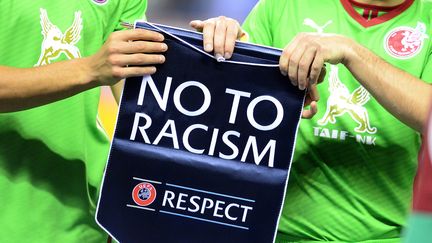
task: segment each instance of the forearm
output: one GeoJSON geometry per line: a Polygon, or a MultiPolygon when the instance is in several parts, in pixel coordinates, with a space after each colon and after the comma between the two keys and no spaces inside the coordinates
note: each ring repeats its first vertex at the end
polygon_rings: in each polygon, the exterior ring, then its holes
{"type": "Polygon", "coordinates": [[[360,83],[364,86],[379,103],[397,118],[417,131],[421,132],[427,120],[429,109],[432,99],[432,87],[423,81],[402,70],[397,68],[386,62],[364,47],[358,44],[352,44],[348,56],[343,62],[346,66],[360,83]]]}
{"type": "Polygon", "coordinates": [[[90,89],[97,86],[92,80],[90,71],[87,64],[87,59],[76,59],[74,60],[66,61],[34,68],[26,68],[0,67],[0,112],[10,112],[23,110],[43,105],[72,96],[83,91],[90,89]]]}
{"type": "Polygon", "coordinates": [[[159,53],[165,52],[168,48],[166,44],[161,43],[164,39],[163,35],[156,32],[139,29],[120,31],[112,33],[108,39],[98,52],[92,56],[85,58],[80,58],[39,67],[24,69],[9,67],[0,67],[0,112],[9,112],[27,109],[46,104],[69,97],[86,90],[103,85],[114,85],[120,80],[128,77],[150,75],[156,73],[156,67],[152,65],[164,63],[165,57],[159,53]]]}

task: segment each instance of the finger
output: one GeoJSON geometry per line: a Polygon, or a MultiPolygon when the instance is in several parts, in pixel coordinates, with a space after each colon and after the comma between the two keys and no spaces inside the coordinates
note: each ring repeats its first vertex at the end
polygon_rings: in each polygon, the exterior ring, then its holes
{"type": "Polygon", "coordinates": [[[141,29],[133,29],[129,30],[126,30],[114,32],[112,35],[112,38],[123,41],[131,41],[138,40],[153,41],[160,42],[164,40],[164,36],[158,32],[141,29]]]}
{"type": "Polygon", "coordinates": [[[215,27],[216,25],[214,20],[207,20],[206,22],[205,20],[203,31],[203,38],[204,50],[207,52],[212,52],[214,48],[213,49],[214,43],[214,39],[215,27]]]}
{"type": "Polygon", "coordinates": [[[310,105],[310,108],[306,110],[307,109],[303,110],[302,114],[302,118],[305,119],[310,119],[314,117],[317,113],[318,111],[317,107],[317,103],[316,102],[312,102],[310,105]]]}
{"type": "Polygon", "coordinates": [[[154,74],[157,70],[156,67],[152,66],[148,67],[118,67],[113,70],[113,76],[118,79],[124,79],[130,77],[135,77],[139,76],[150,75],[154,74]]]}
{"type": "Polygon", "coordinates": [[[304,107],[306,107],[310,105],[312,101],[313,101],[315,100],[311,100],[313,99],[307,94],[304,101],[304,107]]]}
{"type": "MultiPolygon", "coordinates": [[[[295,49],[297,45],[299,39],[298,35],[292,42],[285,47],[283,52],[280,58],[279,63],[280,70],[282,74],[282,75],[287,76],[288,74],[288,66],[290,57],[295,49]]],[[[294,84],[292,81],[291,82],[294,86],[294,84]]]]}
{"type": "Polygon", "coordinates": [[[229,59],[231,58],[234,51],[236,41],[238,36],[239,36],[240,28],[237,22],[233,20],[228,22],[228,26],[227,29],[225,42],[224,47],[225,45],[225,51],[224,55],[225,59],[229,59]]]}
{"type": "Polygon", "coordinates": [[[321,77],[321,73],[323,69],[324,61],[320,52],[318,51],[317,51],[314,59],[310,69],[309,79],[309,83],[312,84],[317,84],[320,77],[321,77]]]}
{"type": "Polygon", "coordinates": [[[226,19],[222,17],[217,20],[216,25],[214,39],[214,50],[215,56],[219,56],[223,57],[224,55],[225,46],[225,42],[227,34],[227,28],[226,19]]]}
{"type": "Polygon", "coordinates": [[[325,77],[327,73],[326,65],[324,63],[323,66],[321,70],[319,78],[317,80],[317,84],[319,84],[323,82],[325,77]]]}
{"type": "Polygon", "coordinates": [[[320,97],[318,90],[316,86],[317,85],[309,85],[308,90],[308,96],[310,97],[311,101],[319,101],[320,97]]]}
{"type": "Polygon", "coordinates": [[[165,43],[154,42],[140,41],[136,41],[132,42],[121,42],[116,44],[109,47],[111,53],[122,53],[126,54],[143,53],[162,53],[167,51],[168,47],[165,43]]]}
{"type": "Polygon", "coordinates": [[[312,46],[308,48],[307,48],[300,59],[299,63],[298,64],[298,85],[301,90],[305,89],[309,82],[308,78],[310,71],[310,69],[313,64],[315,57],[316,53],[316,49],[312,46]]]}
{"type": "Polygon", "coordinates": [[[290,57],[288,63],[288,76],[294,86],[298,86],[298,74],[299,64],[300,60],[303,55],[305,51],[304,47],[299,45],[298,46],[294,51],[290,57]]]}
{"type": "Polygon", "coordinates": [[[110,62],[112,65],[119,66],[123,67],[129,65],[150,65],[161,64],[165,62],[165,58],[163,55],[149,54],[135,54],[125,55],[117,54],[119,55],[114,55],[110,58],[110,62]]]}
{"type": "Polygon", "coordinates": [[[204,22],[200,20],[194,20],[190,22],[189,25],[193,28],[200,32],[202,32],[204,27],[204,22]]]}
{"type": "Polygon", "coordinates": [[[288,48],[286,48],[284,49],[279,61],[279,65],[280,71],[282,75],[287,76],[288,74],[288,65],[289,57],[288,48]]]}

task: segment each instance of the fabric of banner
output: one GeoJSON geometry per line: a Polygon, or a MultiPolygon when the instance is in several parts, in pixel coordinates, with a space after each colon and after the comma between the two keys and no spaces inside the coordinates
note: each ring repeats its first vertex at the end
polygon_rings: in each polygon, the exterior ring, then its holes
{"type": "Polygon", "coordinates": [[[277,66],[281,50],[237,42],[236,50],[231,61],[217,61],[212,57],[202,52],[202,35],[194,32],[146,23],[136,23],[136,27],[158,31],[164,34],[169,48],[165,63],[157,67],[157,73],[151,76],[131,78],[126,81],[116,127],[98,206],[97,221],[107,232],[120,242],[225,242],[257,242],[262,243],[274,241],[286,189],[293,151],[305,93],[292,86],[287,78],[281,75],[277,66]]]}

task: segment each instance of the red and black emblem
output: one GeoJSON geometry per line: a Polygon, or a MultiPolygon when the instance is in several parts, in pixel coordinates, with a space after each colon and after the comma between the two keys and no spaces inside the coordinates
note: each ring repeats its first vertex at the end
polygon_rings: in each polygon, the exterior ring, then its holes
{"type": "Polygon", "coordinates": [[[144,182],[135,186],[132,193],[132,197],[134,201],[137,205],[145,207],[146,206],[148,206],[153,203],[156,198],[156,191],[155,187],[151,184],[146,182],[144,182]]]}

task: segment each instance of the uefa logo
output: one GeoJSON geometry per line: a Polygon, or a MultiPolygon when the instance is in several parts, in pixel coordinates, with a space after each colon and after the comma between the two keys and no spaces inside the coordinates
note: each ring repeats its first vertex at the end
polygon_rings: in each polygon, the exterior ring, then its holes
{"type": "Polygon", "coordinates": [[[144,182],[135,186],[132,192],[132,197],[134,201],[137,205],[145,207],[148,206],[154,202],[156,198],[156,191],[155,187],[151,184],[146,182],[144,182]]]}

